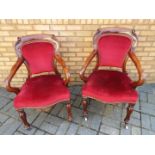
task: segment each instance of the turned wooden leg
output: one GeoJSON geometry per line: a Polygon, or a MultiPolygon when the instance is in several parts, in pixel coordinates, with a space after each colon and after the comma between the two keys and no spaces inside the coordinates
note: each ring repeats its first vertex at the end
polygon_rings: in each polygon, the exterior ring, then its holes
{"type": "Polygon", "coordinates": [[[85,119],[86,121],[87,119],[87,114],[88,116],[87,107],[87,100],[85,99],[82,100],[83,111],[83,115],[85,119]]]}
{"type": "Polygon", "coordinates": [[[66,108],[67,109],[68,121],[72,121],[72,115],[71,108],[71,104],[69,103],[67,103],[66,108]]]}
{"type": "Polygon", "coordinates": [[[26,113],[25,114],[24,110],[17,110],[18,113],[20,118],[23,123],[25,128],[27,129],[30,128],[30,124],[27,122],[26,113]]]}
{"type": "Polygon", "coordinates": [[[125,124],[125,127],[128,128],[127,126],[130,119],[132,113],[134,109],[134,105],[133,104],[129,104],[127,108],[127,112],[126,116],[124,120],[125,124]]]}

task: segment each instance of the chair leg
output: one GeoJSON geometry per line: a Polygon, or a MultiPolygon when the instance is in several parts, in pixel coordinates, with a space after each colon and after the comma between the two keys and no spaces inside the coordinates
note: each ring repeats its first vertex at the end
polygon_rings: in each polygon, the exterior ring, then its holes
{"type": "Polygon", "coordinates": [[[67,115],[68,118],[68,121],[72,121],[72,115],[71,108],[71,104],[69,103],[68,102],[66,106],[67,112],[68,117],[67,115]]]}
{"type": "Polygon", "coordinates": [[[89,106],[91,101],[91,98],[88,98],[88,101],[87,106],[89,106]]]}
{"type": "Polygon", "coordinates": [[[134,109],[134,105],[133,104],[129,104],[127,108],[127,112],[126,116],[124,120],[125,124],[125,128],[128,128],[128,126],[127,126],[130,119],[132,113],[134,109]]]}
{"type": "Polygon", "coordinates": [[[26,116],[26,112],[25,114],[24,110],[17,110],[18,113],[20,118],[23,123],[25,128],[28,129],[30,128],[30,124],[28,122],[26,116]]]}
{"type": "Polygon", "coordinates": [[[87,108],[87,101],[84,97],[82,101],[83,111],[83,115],[85,119],[86,122],[87,120],[88,113],[87,108]]]}

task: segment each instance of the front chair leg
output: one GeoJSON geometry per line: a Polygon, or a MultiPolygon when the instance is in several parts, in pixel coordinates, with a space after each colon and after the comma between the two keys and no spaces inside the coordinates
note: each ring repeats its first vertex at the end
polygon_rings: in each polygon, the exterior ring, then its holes
{"type": "Polygon", "coordinates": [[[125,124],[125,128],[128,128],[128,126],[127,126],[130,119],[132,113],[134,109],[134,105],[133,104],[129,104],[127,108],[127,112],[126,116],[124,120],[125,124]]]}
{"type": "Polygon", "coordinates": [[[83,115],[85,119],[85,121],[87,121],[87,117],[88,113],[87,108],[87,101],[84,97],[82,101],[83,111],[83,115]]]}
{"type": "Polygon", "coordinates": [[[72,115],[71,108],[71,104],[69,103],[67,103],[66,108],[67,109],[68,121],[72,121],[72,115]]]}
{"type": "Polygon", "coordinates": [[[18,113],[20,118],[23,123],[25,128],[28,129],[30,128],[30,124],[28,122],[26,116],[26,112],[25,114],[24,110],[17,110],[18,113]]]}

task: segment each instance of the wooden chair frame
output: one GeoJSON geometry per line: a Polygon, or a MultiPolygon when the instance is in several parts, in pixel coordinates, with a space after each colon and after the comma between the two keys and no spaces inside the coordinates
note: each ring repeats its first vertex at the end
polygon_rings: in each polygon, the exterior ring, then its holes
{"type": "MultiPolygon", "coordinates": [[[[131,59],[135,66],[137,70],[138,74],[138,80],[133,82],[132,85],[133,88],[136,89],[136,87],[141,86],[144,82],[143,69],[142,71],[141,65],[139,60],[135,54],[134,52],[137,44],[137,36],[134,30],[131,30],[123,28],[109,28],[105,29],[98,29],[95,35],[94,34],[93,42],[94,48],[93,50],[87,58],[79,74],[82,81],[87,82],[88,78],[88,77],[85,76],[85,72],[88,66],[96,55],[97,58],[96,65],[93,71],[98,70],[99,66],[99,61],[97,47],[97,43],[100,37],[101,37],[110,33],[122,35],[128,35],[129,38],[130,36],[133,41],[132,43],[132,47],[131,49],[128,53],[128,55],[124,61],[123,64],[122,68],[122,72],[127,73],[126,66],[129,57],[131,59]]],[[[134,109],[134,105],[130,103],[129,102],[127,109],[127,114],[124,120],[126,127],[130,119],[131,113],[132,113],[134,109]]],[[[87,117],[88,112],[87,111],[87,105],[86,98],[83,98],[82,104],[83,106],[83,113],[84,117],[87,117]]]]}
{"type": "MultiPolygon", "coordinates": [[[[41,34],[37,34],[39,35],[32,35],[20,37],[18,37],[18,39],[15,45],[15,47],[16,53],[18,58],[16,62],[11,69],[9,76],[5,79],[5,85],[6,89],[8,92],[12,92],[16,94],[16,95],[20,92],[20,88],[11,86],[11,82],[18,69],[20,68],[23,63],[24,63],[26,67],[28,72],[28,76],[27,79],[31,78],[32,76],[30,69],[26,61],[23,57],[22,55],[21,48],[24,44],[40,41],[44,42],[48,42],[52,44],[55,48],[55,54],[54,58],[62,67],[63,71],[65,75],[64,82],[67,87],[70,80],[70,74],[68,69],[66,65],[59,52],[59,45],[57,40],[55,36],[53,35],[41,34]]],[[[19,116],[23,123],[26,128],[29,128],[30,126],[30,125],[27,120],[26,115],[24,111],[24,109],[16,109],[16,110],[19,114],[19,116]]],[[[72,120],[71,105],[70,101],[68,101],[66,105],[68,116],[68,120],[70,121],[72,120]]],[[[56,64],[54,64],[54,70],[55,74],[60,75],[60,74],[58,71],[56,64]]]]}

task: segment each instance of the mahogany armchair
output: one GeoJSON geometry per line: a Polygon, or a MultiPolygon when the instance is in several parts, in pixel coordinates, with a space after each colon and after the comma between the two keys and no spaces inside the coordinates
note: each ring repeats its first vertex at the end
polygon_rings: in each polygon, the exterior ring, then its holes
{"type": "Polygon", "coordinates": [[[66,106],[68,115],[68,120],[71,121],[72,117],[71,110],[70,97],[70,93],[67,87],[70,80],[70,74],[59,52],[59,45],[57,40],[54,35],[31,35],[27,36],[19,37],[15,45],[15,48],[18,59],[14,66],[13,66],[9,75],[5,80],[6,86],[7,91],[15,93],[17,95],[14,100],[14,106],[16,110],[19,114],[19,116],[25,127],[29,129],[30,125],[27,120],[26,115],[24,111],[25,108],[46,108],[54,105],[60,102],[67,102],[66,106]],[[28,72],[28,76],[26,81],[21,88],[13,87],[11,85],[11,81],[17,71],[24,62],[28,72]],[[62,79],[60,74],[57,69],[55,61],[56,61],[62,66],[65,76],[65,80],[62,79]],[[48,73],[42,76],[40,73],[48,73]]]}
{"type": "Polygon", "coordinates": [[[124,103],[128,103],[127,112],[126,116],[124,120],[126,129],[128,123],[130,119],[131,114],[138,99],[138,94],[136,90],[135,91],[136,87],[142,85],[144,81],[142,74],[142,69],[139,61],[135,54],[135,48],[137,44],[137,36],[134,30],[131,30],[123,28],[108,28],[104,29],[98,29],[93,39],[94,50],[87,59],[82,68],[80,72],[80,77],[85,83],[82,88],[82,93],[83,101],[82,99],[83,111],[83,115],[87,120],[87,99],[93,99],[97,100],[101,102],[113,104],[124,103]],[[132,60],[138,72],[138,81],[132,81],[130,77],[129,77],[127,73],[126,66],[128,58],[132,60]],[[86,78],[85,73],[86,69],[92,60],[96,55],[97,59],[97,63],[92,73],[86,78]],[[111,67],[115,67],[121,69],[121,71],[116,70],[104,69],[100,69],[101,66],[111,67]]]}

